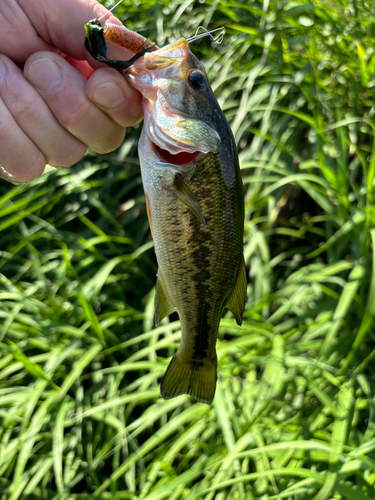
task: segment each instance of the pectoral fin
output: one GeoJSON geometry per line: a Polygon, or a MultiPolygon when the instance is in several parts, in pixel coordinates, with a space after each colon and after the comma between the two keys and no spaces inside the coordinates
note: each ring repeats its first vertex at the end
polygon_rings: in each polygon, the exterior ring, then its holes
{"type": "Polygon", "coordinates": [[[151,231],[152,237],[154,237],[153,228],[152,216],[151,205],[150,200],[147,194],[145,194],[146,206],[147,215],[148,217],[151,231]]]}
{"type": "Polygon", "coordinates": [[[177,174],[175,178],[174,184],[168,188],[169,191],[176,195],[176,197],[186,205],[193,213],[204,226],[207,227],[207,225],[203,215],[199,204],[191,190],[187,184],[185,183],[181,174],[177,174]]]}
{"type": "Polygon", "coordinates": [[[171,314],[175,311],[175,310],[171,303],[167,293],[162,274],[159,269],[158,276],[156,285],[155,304],[155,326],[159,326],[158,325],[162,320],[162,319],[171,314]]]}
{"type": "Polygon", "coordinates": [[[242,318],[246,302],[247,297],[247,293],[246,286],[247,286],[245,265],[243,255],[239,270],[236,283],[231,295],[228,300],[226,307],[232,312],[236,319],[237,325],[241,326],[242,322],[242,318]]]}

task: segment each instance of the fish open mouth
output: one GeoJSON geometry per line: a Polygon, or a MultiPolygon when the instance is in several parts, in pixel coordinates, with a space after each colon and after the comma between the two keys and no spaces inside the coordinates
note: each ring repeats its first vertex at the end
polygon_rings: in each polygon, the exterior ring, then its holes
{"type": "Polygon", "coordinates": [[[186,165],[192,162],[200,152],[199,151],[191,152],[182,151],[176,154],[173,154],[166,150],[160,147],[154,143],[152,143],[154,150],[160,159],[164,162],[180,166],[186,165]]]}

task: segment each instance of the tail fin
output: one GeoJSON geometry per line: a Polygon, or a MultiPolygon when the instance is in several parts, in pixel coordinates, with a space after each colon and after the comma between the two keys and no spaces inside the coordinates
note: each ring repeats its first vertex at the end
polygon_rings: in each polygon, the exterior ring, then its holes
{"type": "Polygon", "coordinates": [[[179,395],[188,394],[195,398],[197,401],[211,405],[215,393],[217,376],[217,361],[216,354],[213,360],[207,358],[201,361],[186,358],[180,354],[178,350],[172,359],[165,374],[161,384],[161,396],[165,399],[170,399],[179,395]]]}

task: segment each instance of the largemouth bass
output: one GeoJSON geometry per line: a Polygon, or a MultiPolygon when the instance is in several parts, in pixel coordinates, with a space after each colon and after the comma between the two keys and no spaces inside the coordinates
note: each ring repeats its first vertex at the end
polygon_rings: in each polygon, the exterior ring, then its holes
{"type": "Polygon", "coordinates": [[[224,306],[231,310],[240,326],[246,300],[246,276],[243,255],[244,200],[243,189],[235,143],[229,126],[209,86],[203,66],[192,53],[186,40],[182,39],[159,50],[147,51],[124,72],[129,83],[143,94],[144,124],[139,144],[139,155],[148,216],[159,268],[157,278],[155,305],[155,323],[177,310],[181,323],[182,338],[181,343],[168,368],[161,383],[161,396],[167,399],[183,394],[189,394],[199,401],[210,404],[215,394],[217,371],[216,339],[224,306]]]}

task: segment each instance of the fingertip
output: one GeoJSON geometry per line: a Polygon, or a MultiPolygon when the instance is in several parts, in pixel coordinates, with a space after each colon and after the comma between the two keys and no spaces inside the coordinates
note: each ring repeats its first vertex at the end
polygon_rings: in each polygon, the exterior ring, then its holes
{"type": "Polygon", "coordinates": [[[25,77],[33,87],[41,93],[55,93],[59,91],[64,82],[64,77],[61,64],[61,57],[54,53],[43,51],[34,54],[27,59],[24,68],[24,73],[25,77]]]}
{"type": "Polygon", "coordinates": [[[7,169],[3,167],[1,172],[1,176],[7,180],[14,183],[27,183],[32,181],[42,175],[45,169],[46,164],[46,160],[43,154],[39,151],[37,151],[33,160],[29,161],[25,164],[23,163],[19,163],[11,168],[7,169]]]}
{"type": "Polygon", "coordinates": [[[86,92],[88,97],[95,105],[109,116],[118,124],[123,127],[134,126],[143,118],[142,97],[140,93],[129,85],[123,76],[116,71],[110,68],[100,68],[92,74],[87,83],[86,92]]]}
{"type": "Polygon", "coordinates": [[[109,69],[108,70],[102,69],[98,69],[91,77],[88,82],[86,88],[86,94],[93,103],[101,109],[105,111],[110,111],[120,109],[125,103],[128,92],[124,84],[125,80],[115,70],[109,69]]]}
{"type": "Polygon", "coordinates": [[[47,159],[48,160],[48,164],[56,168],[64,168],[71,167],[83,158],[87,152],[87,146],[80,141],[73,137],[69,143],[68,143],[64,149],[60,148],[55,148],[53,152],[53,156],[47,159]]]}
{"type": "Polygon", "coordinates": [[[125,138],[126,132],[125,128],[118,127],[112,131],[111,135],[108,135],[106,141],[102,141],[97,144],[93,143],[90,147],[91,150],[99,154],[107,154],[112,152],[119,148],[122,144],[125,138]]]}

